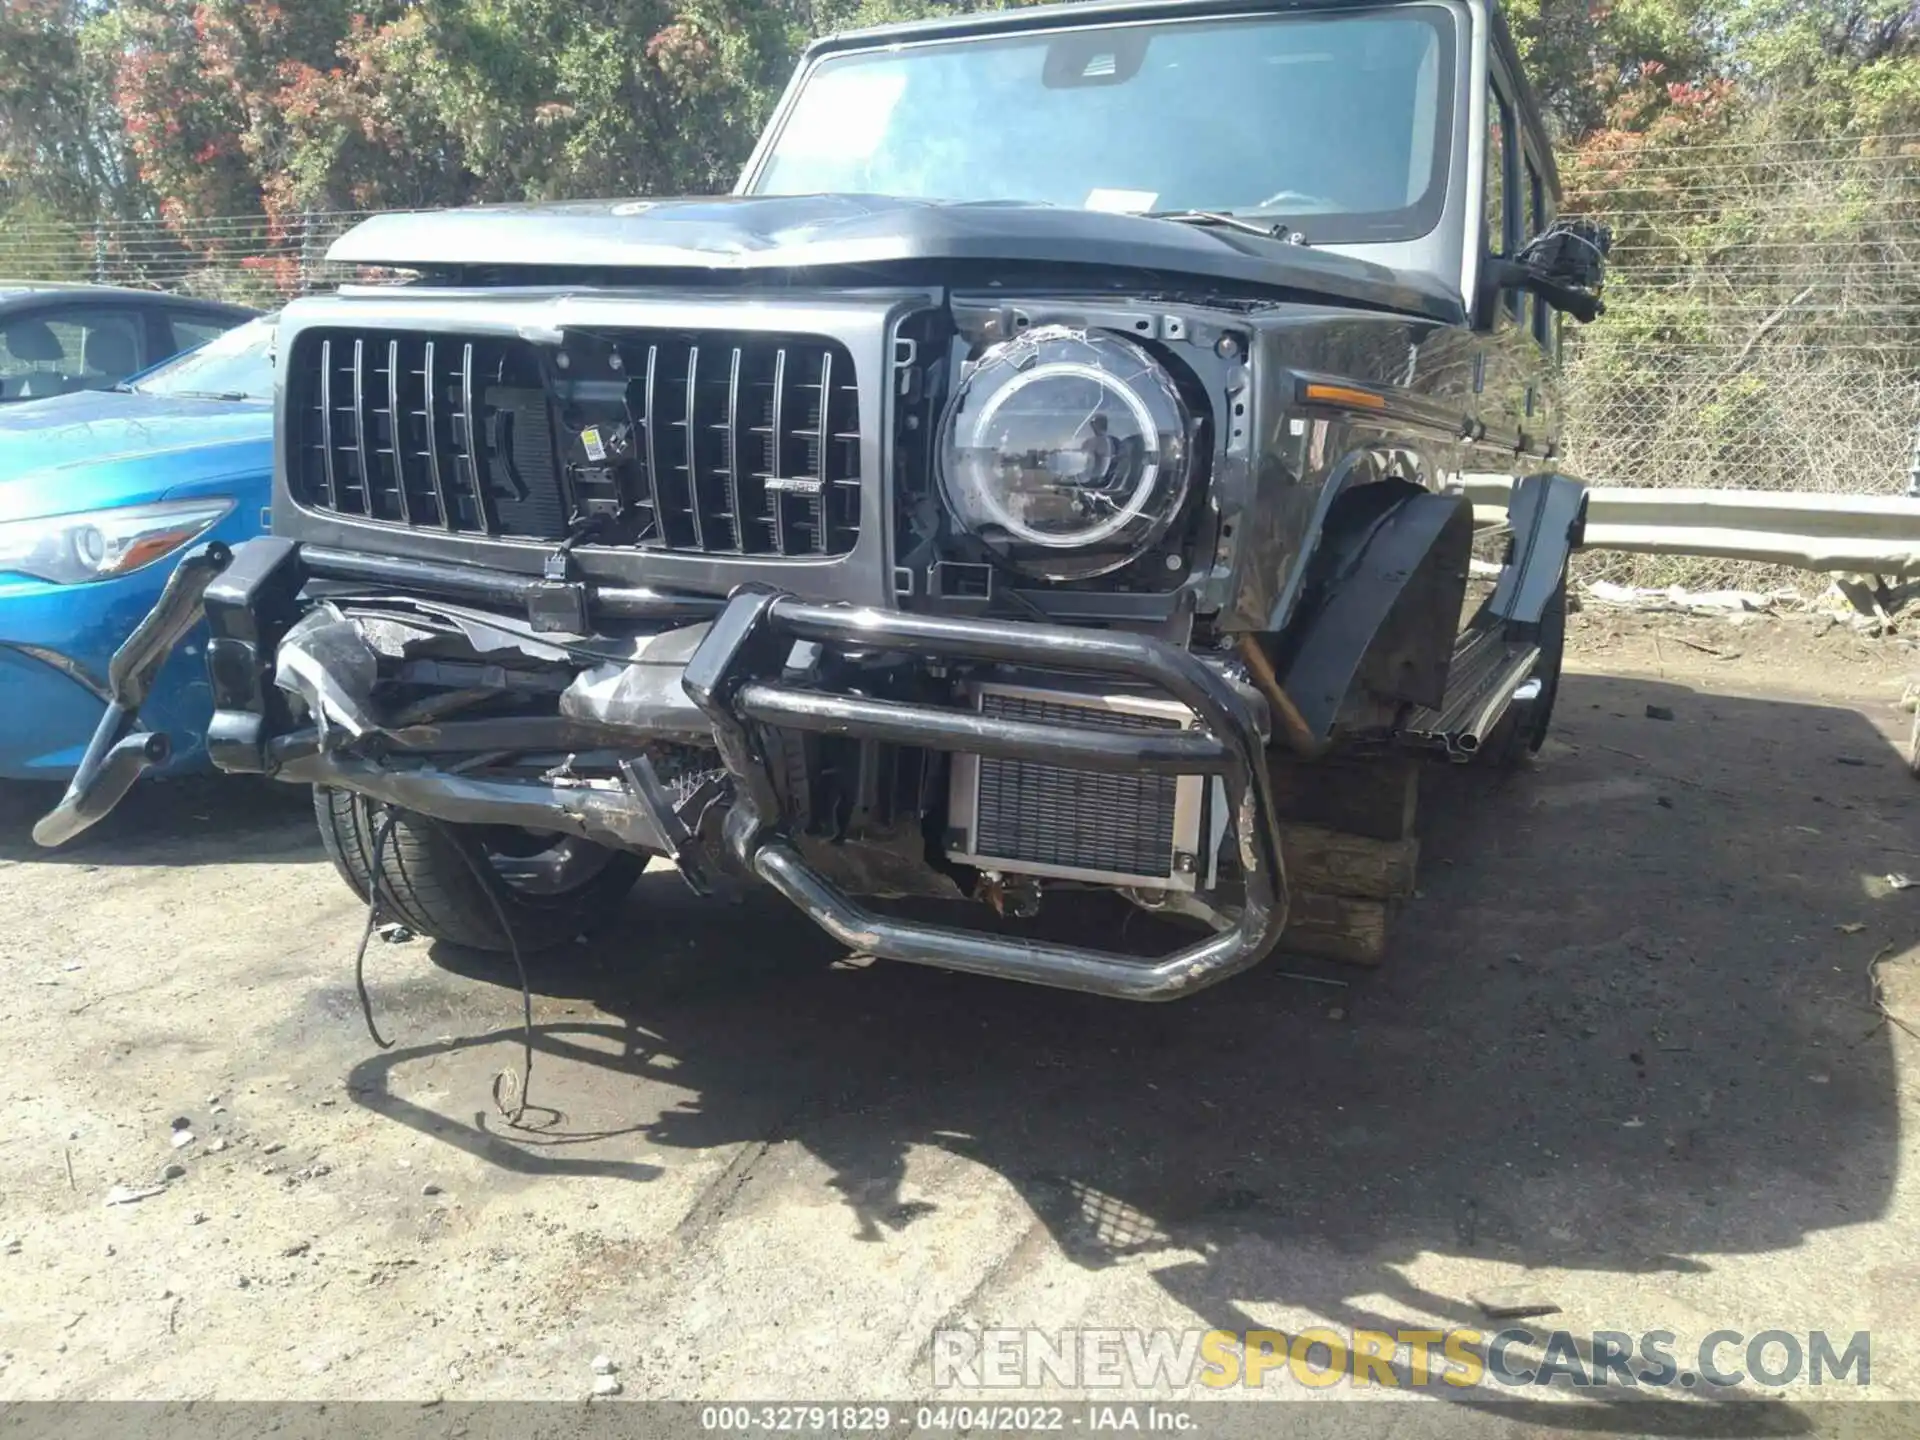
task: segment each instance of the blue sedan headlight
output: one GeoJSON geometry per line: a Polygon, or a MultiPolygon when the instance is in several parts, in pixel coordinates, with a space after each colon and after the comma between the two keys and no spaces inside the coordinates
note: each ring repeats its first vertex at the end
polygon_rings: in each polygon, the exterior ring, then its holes
{"type": "Polygon", "coordinates": [[[77,584],[125,575],[167,557],[205,533],[233,508],[235,501],[227,496],[141,504],[34,519],[0,523],[0,574],[20,574],[58,584],[77,584]]]}

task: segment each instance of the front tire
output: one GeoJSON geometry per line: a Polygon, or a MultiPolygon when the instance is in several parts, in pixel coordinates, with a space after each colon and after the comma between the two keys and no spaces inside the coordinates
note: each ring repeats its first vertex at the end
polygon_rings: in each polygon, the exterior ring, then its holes
{"type": "Polygon", "coordinates": [[[364,903],[369,897],[374,844],[390,813],[394,822],[379,856],[381,913],[422,935],[483,951],[540,950],[562,944],[610,919],[644,867],[644,858],[571,839],[548,840],[494,827],[446,824],[412,812],[384,809],[350,792],[314,787],[314,807],[323,845],[339,874],[364,903]]]}

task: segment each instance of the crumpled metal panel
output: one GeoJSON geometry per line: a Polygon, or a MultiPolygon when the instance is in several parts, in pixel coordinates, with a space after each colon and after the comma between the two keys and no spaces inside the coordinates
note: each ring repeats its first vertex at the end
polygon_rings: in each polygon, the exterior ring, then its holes
{"type": "Polygon", "coordinates": [[[579,673],[561,695],[557,706],[563,717],[633,729],[660,738],[712,744],[712,722],[692,701],[681,682],[686,663],[711,628],[703,623],[636,639],[627,660],[600,664],[579,673]]]}
{"type": "Polygon", "coordinates": [[[1280,296],[1307,294],[1459,324],[1465,319],[1461,296],[1430,272],[1388,267],[1325,249],[1278,245],[1263,237],[1172,224],[1140,216],[1021,203],[962,204],[868,194],[569,201],[437,211],[393,212],[369,217],[332,243],[327,257],[330,263],[393,265],[436,271],[467,265],[771,272],[923,261],[1105,265],[1263,287],[1280,296]]]}
{"type": "Polygon", "coordinates": [[[330,731],[342,731],[355,739],[378,727],[369,710],[371,692],[378,677],[378,660],[356,623],[329,603],[315,607],[290,629],[278,648],[274,681],[276,687],[303,699],[326,743],[330,731]]]}

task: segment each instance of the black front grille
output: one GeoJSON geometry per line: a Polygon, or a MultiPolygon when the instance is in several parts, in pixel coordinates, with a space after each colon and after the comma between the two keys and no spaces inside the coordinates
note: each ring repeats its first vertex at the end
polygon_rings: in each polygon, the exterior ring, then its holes
{"type": "Polygon", "coordinates": [[[330,328],[306,332],[289,366],[289,481],[296,501],[311,508],[371,521],[493,536],[761,556],[844,555],[859,538],[862,484],[859,404],[853,364],[844,347],[826,338],[596,329],[547,348],[522,339],[330,328]]]}
{"type": "MultiPolygon", "coordinates": [[[[979,763],[976,854],[1009,860],[1139,876],[1167,877],[1172,873],[1176,777],[1085,772],[1034,763],[984,758],[979,763]]],[[[1129,730],[1179,729],[1176,720],[987,691],[980,696],[984,714],[1032,722],[1090,728],[1129,730]]]]}

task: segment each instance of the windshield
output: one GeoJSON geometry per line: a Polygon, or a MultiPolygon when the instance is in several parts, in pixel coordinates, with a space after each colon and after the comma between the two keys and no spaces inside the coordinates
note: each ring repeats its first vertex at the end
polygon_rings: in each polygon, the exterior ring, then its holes
{"type": "Polygon", "coordinates": [[[1286,219],[1310,241],[1358,242],[1417,238],[1436,225],[1444,198],[1453,87],[1452,17],[1439,7],[1409,7],[1389,12],[1156,23],[930,43],[828,56],[814,65],[752,186],[760,194],[863,193],[958,201],[1017,201],[1141,213],[1205,210],[1286,219]]]}
{"type": "Polygon", "coordinates": [[[276,319],[264,316],[222,333],[201,346],[158,367],[138,379],[130,388],[140,393],[188,398],[199,397],[271,401],[274,377],[273,342],[276,319]]]}

